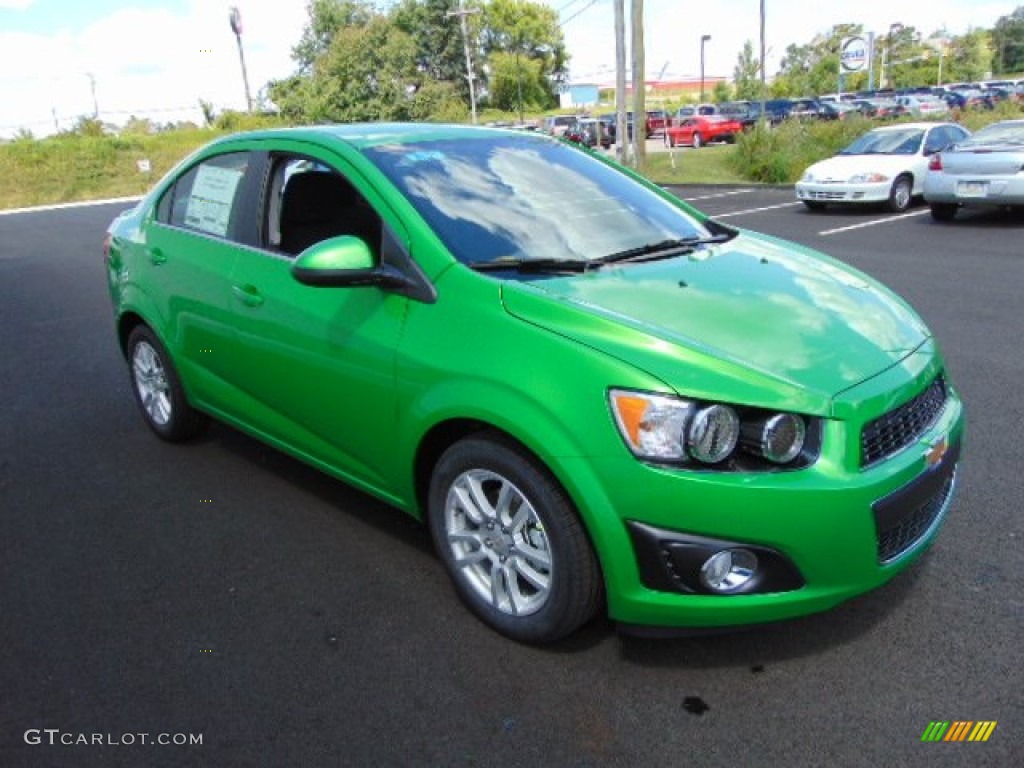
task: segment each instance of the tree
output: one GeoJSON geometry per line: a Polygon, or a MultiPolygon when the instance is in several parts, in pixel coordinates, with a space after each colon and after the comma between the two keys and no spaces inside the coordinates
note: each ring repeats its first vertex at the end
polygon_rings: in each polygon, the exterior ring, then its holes
{"type": "Polygon", "coordinates": [[[715,84],[712,95],[713,102],[720,103],[731,100],[732,96],[732,90],[728,84],[724,81],[720,81],[715,84]]]}
{"type": "MultiPolygon", "coordinates": [[[[525,0],[491,0],[483,9],[483,25],[480,32],[481,45],[492,74],[496,71],[507,72],[507,64],[496,58],[496,54],[512,54],[521,60],[515,71],[532,71],[531,66],[523,63],[523,59],[537,63],[540,69],[534,80],[544,88],[545,98],[536,106],[547,107],[557,105],[557,88],[567,80],[568,57],[556,12],[550,7],[525,0]]],[[[529,103],[524,92],[523,102],[529,103]]]]}
{"type": "MultiPolygon", "coordinates": [[[[416,44],[416,61],[419,71],[431,80],[454,83],[468,104],[469,95],[464,46],[460,25],[453,13],[459,9],[458,0],[404,0],[392,10],[392,18],[397,27],[412,37],[416,44]]],[[[476,52],[474,24],[470,16],[470,45],[475,51],[472,57],[476,79],[483,81],[482,57],[476,52]]]]}
{"type": "Polygon", "coordinates": [[[971,81],[983,79],[991,71],[993,58],[990,44],[988,31],[977,29],[952,39],[946,58],[945,81],[971,81]]]}
{"type": "Polygon", "coordinates": [[[328,51],[335,36],[343,27],[364,26],[377,14],[369,0],[309,0],[307,7],[309,19],[299,42],[292,50],[292,56],[298,65],[299,73],[308,74],[318,59],[328,51]]]}
{"type": "MultiPolygon", "coordinates": [[[[792,44],[787,47],[786,54],[781,63],[781,70],[772,85],[772,95],[793,96],[804,96],[835,92],[838,84],[839,72],[839,49],[843,38],[862,34],[862,25],[842,24],[833,27],[828,35],[818,35],[808,45],[800,46],[792,44]]],[[[862,75],[858,73],[848,78],[847,87],[852,87],[862,75]]]]}
{"type": "Polygon", "coordinates": [[[1019,73],[1024,71],[1024,6],[1020,6],[1008,16],[1000,17],[993,28],[991,37],[994,54],[993,72],[1002,75],[1019,73]]]}
{"type": "Polygon", "coordinates": [[[760,99],[761,95],[760,64],[755,56],[752,41],[748,40],[744,44],[743,49],[737,59],[733,74],[736,99],[751,101],[760,99]]]}

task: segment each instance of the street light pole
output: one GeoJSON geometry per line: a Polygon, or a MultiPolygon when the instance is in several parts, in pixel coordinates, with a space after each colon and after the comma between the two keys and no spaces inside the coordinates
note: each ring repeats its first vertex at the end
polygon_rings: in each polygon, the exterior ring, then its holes
{"type": "Polygon", "coordinates": [[[700,101],[702,104],[705,100],[705,44],[711,39],[711,35],[707,34],[703,34],[700,39],[700,101]]]}
{"type": "Polygon", "coordinates": [[[241,38],[242,32],[242,23],[240,11],[236,6],[232,6],[229,11],[229,21],[231,28],[235,35],[238,49],[242,73],[245,92],[246,107],[247,111],[252,112],[252,102],[246,66],[241,38]]]}
{"type": "Polygon", "coordinates": [[[903,31],[904,27],[901,23],[897,22],[889,26],[887,38],[887,63],[888,67],[887,78],[887,86],[894,89],[895,84],[893,78],[892,70],[894,61],[893,50],[893,33],[898,33],[903,31]]]}

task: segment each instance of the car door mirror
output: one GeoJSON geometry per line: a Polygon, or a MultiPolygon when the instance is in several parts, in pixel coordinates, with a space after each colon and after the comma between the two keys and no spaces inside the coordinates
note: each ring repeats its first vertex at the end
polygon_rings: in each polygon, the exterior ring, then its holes
{"type": "Polygon", "coordinates": [[[405,283],[404,277],[392,268],[377,265],[366,242],[355,236],[337,236],[318,242],[300,253],[297,257],[291,271],[294,278],[302,284],[317,287],[347,287],[376,285],[386,287],[394,287],[405,283]]]}

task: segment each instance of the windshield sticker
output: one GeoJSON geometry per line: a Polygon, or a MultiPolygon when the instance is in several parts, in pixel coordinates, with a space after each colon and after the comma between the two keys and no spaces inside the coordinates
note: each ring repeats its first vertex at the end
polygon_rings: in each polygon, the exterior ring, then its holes
{"type": "Polygon", "coordinates": [[[238,185],[245,171],[204,165],[199,167],[186,209],[185,220],[186,225],[222,237],[227,234],[230,213],[238,185]]]}

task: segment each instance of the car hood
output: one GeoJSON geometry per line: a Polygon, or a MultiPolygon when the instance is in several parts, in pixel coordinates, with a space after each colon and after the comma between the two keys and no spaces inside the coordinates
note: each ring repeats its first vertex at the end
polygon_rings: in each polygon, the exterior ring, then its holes
{"type": "Polygon", "coordinates": [[[808,170],[814,177],[814,181],[846,181],[855,174],[878,172],[891,177],[901,172],[919,167],[923,171],[927,164],[927,158],[916,155],[890,155],[877,154],[873,155],[850,155],[836,156],[812,165],[808,170]]]}
{"type": "Polygon", "coordinates": [[[504,284],[502,294],[505,309],[512,315],[619,358],[655,376],[681,394],[818,413],[827,413],[834,395],[884,371],[908,356],[930,336],[922,321],[904,302],[869,277],[807,249],[766,236],[741,235],[728,243],[672,259],[600,269],[583,275],[504,284]]]}

